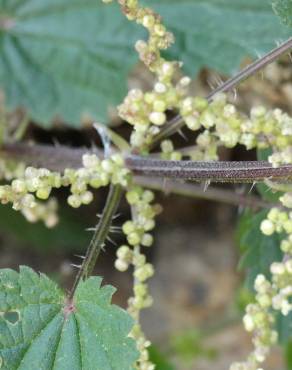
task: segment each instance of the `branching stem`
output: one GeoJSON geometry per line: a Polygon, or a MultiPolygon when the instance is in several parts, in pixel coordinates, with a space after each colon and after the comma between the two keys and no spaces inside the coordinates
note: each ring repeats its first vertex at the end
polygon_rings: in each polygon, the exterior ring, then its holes
{"type": "MultiPolygon", "coordinates": [[[[136,175],[185,180],[201,181],[240,183],[252,183],[256,181],[263,181],[267,179],[282,181],[291,180],[292,174],[292,165],[284,165],[275,169],[268,161],[230,162],[214,161],[210,162],[186,161],[169,161],[138,156],[129,155],[125,158],[126,166],[136,175]]],[[[5,144],[0,150],[0,156],[7,159],[21,161],[29,165],[46,168],[62,172],[66,168],[78,168],[82,166],[82,155],[91,151],[91,149],[73,149],[61,146],[56,147],[39,145],[33,146],[22,144],[13,143],[11,144],[5,144]]],[[[102,155],[101,151],[94,149],[93,151],[98,155],[102,155]]]]}
{"type": "MultiPolygon", "coordinates": [[[[128,167],[134,174],[187,180],[229,182],[253,182],[272,178],[283,180],[291,179],[292,166],[283,166],[279,168],[272,168],[268,162],[205,162],[183,161],[166,161],[129,155],[125,160],[128,167]]],[[[40,166],[55,170],[80,167],[82,154],[89,150],[72,150],[68,148],[60,147],[55,148],[38,146],[30,147],[23,144],[4,144],[1,148],[0,154],[4,157],[21,161],[31,165],[40,166]]],[[[83,262],[68,298],[73,298],[79,282],[91,274],[108,235],[113,218],[121,199],[122,189],[120,185],[111,185],[103,212],[87,251],[83,262]]],[[[207,98],[210,102],[216,94],[232,90],[238,84],[267,65],[292,48],[292,38],[281,45],[247,67],[210,93],[207,98]]],[[[183,119],[178,115],[170,122],[166,126],[154,139],[151,146],[152,147],[165,138],[178,131],[183,125],[183,119]]],[[[0,28],[8,28],[12,25],[0,20],[0,28]]]]}
{"type": "Polygon", "coordinates": [[[198,181],[224,182],[239,183],[250,183],[267,179],[275,179],[285,181],[291,180],[292,176],[292,165],[284,165],[275,169],[268,161],[255,161],[231,162],[215,161],[209,162],[187,161],[172,161],[148,158],[137,156],[130,156],[125,159],[127,167],[132,170],[134,174],[156,177],[198,181]]]}
{"type": "MultiPolygon", "coordinates": [[[[211,102],[216,94],[221,93],[227,92],[233,90],[239,84],[262,69],[276,60],[282,55],[288,52],[292,47],[292,38],[290,38],[280,45],[242,70],[233,77],[229,79],[217,88],[212,91],[207,97],[207,101],[211,102]]],[[[163,140],[179,131],[183,127],[184,123],[183,118],[179,115],[177,115],[163,127],[159,134],[154,137],[151,145],[152,149],[154,147],[163,140]]]]}

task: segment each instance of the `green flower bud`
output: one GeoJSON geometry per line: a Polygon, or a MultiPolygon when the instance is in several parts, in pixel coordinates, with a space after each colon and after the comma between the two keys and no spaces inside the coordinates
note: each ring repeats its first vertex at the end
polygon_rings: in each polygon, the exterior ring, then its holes
{"type": "Polygon", "coordinates": [[[51,191],[51,188],[39,188],[36,193],[36,196],[40,199],[44,200],[48,199],[49,196],[51,191]]]}
{"type": "Polygon", "coordinates": [[[70,195],[67,200],[69,205],[74,208],[78,208],[80,207],[82,203],[81,198],[77,195],[70,195]]]}
{"type": "Polygon", "coordinates": [[[134,275],[139,281],[143,282],[153,276],[154,272],[153,266],[150,264],[148,263],[143,266],[139,268],[135,271],[134,275]]]}
{"type": "Polygon", "coordinates": [[[127,239],[129,244],[133,246],[139,245],[141,241],[141,239],[140,235],[136,232],[130,232],[132,233],[128,234],[127,239]]]}
{"type": "Polygon", "coordinates": [[[165,113],[159,112],[152,112],[149,116],[149,120],[154,124],[159,126],[163,125],[166,121],[166,117],[165,113]]]}
{"type": "Polygon", "coordinates": [[[118,271],[123,272],[127,271],[127,270],[129,266],[127,262],[123,260],[119,259],[118,258],[115,262],[115,267],[118,271]]]}
{"type": "Polygon", "coordinates": [[[122,227],[123,232],[125,235],[129,235],[131,233],[135,232],[136,228],[135,224],[131,221],[128,221],[124,223],[122,227]]]}
{"type": "Polygon", "coordinates": [[[268,236],[273,234],[275,231],[275,227],[273,223],[269,220],[264,220],[261,224],[260,228],[263,233],[263,234],[268,235],[268,236]]]}
{"type": "Polygon", "coordinates": [[[143,235],[141,240],[141,244],[146,247],[148,247],[152,246],[153,242],[153,236],[150,234],[147,233],[143,235]]]}

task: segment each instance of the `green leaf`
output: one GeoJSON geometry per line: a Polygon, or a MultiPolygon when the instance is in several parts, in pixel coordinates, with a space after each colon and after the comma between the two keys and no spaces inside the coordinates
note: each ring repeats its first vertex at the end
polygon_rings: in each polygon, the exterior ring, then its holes
{"type": "Polygon", "coordinates": [[[89,226],[81,218],[78,214],[73,213],[71,209],[69,210],[62,206],[58,212],[60,220],[58,224],[53,228],[49,229],[41,222],[35,223],[31,223],[26,220],[22,214],[12,209],[10,205],[0,205],[0,230],[2,234],[11,234],[23,244],[27,243],[39,251],[43,251],[45,252],[54,250],[71,251],[73,250],[78,251],[90,242],[90,235],[84,231],[89,226]]]}
{"type": "Polygon", "coordinates": [[[292,341],[289,341],[286,346],[285,351],[286,365],[287,363],[286,367],[286,370],[292,370],[292,341]]]}
{"type": "Polygon", "coordinates": [[[282,22],[288,26],[292,27],[292,0],[274,0],[272,4],[273,4],[273,8],[276,14],[280,17],[282,22]]]}
{"type": "Polygon", "coordinates": [[[19,273],[9,269],[0,270],[0,356],[1,370],[80,370],[133,370],[133,365],[138,355],[134,341],[127,337],[133,323],[131,318],[125,311],[110,303],[114,288],[110,286],[100,286],[102,279],[98,277],[93,277],[79,284],[73,302],[68,302],[60,289],[49,278],[42,274],[39,275],[27,267],[21,267],[19,273]]]}
{"type": "Polygon", "coordinates": [[[216,358],[217,354],[216,350],[212,348],[205,345],[204,340],[203,333],[196,329],[190,329],[180,333],[176,333],[171,339],[171,346],[173,351],[182,361],[187,363],[191,362],[200,358],[211,359],[216,358]]]}
{"type": "Polygon", "coordinates": [[[175,35],[177,42],[170,54],[175,58],[184,61],[186,70],[193,75],[201,68],[206,66],[227,74],[234,73],[239,67],[243,59],[248,56],[253,57],[266,52],[275,47],[275,40],[285,39],[291,36],[291,31],[287,28],[283,27],[274,15],[269,1],[257,0],[184,0],[180,1],[174,0],[144,0],[145,4],[149,5],[163,15],[165,23],[171,28],[175,35]]]}
{"type": "Polygon", "coordinates": [[[135,33],[133,27],[128,26],[118,7],[107,7],[99,0],[9,0],[0,0],[0,86],[4,89],[9,107],[22,105],[28,109],[33,119],[48,127],[54,117],[60,116],[66,120],[70,125],[79,126],[81,116],[86,113],[103,122],[107,119],[108,109],[120,102],[126,91],[126,77],[130,67],[136,59],[133,49],[134,37],[135,33]]]}
{"type": "Polygon", "coordinates": [[[157,347],[152,345],[149,349],[150,361],[155,365],[155,369],[158,370],[175,370],[175,367],[169,361],[167,357],[169,357],[168,356],[161,352],[157,347]]]}
{"type": "Polygon", "coordinates": [[[279,343],[283,345],[285,345],[290,341],[292,340],[292,313],[291,313],[287,316],[283,316],[285,315],[279,314],[277,315],[276,326],[279,336],[279,343]]]}
{"type": "MultiPolygon", "coordinates": [[[[115,106],[126,92],[126,79],[128,71],[138,59],[134,49],[135,40],[146,37],[144,30],[125,19],[116,5],[105,6],[101,0],[0,0],[0,85],[5,91],[9,108],[21,105],[27,108],[33,119],[48,127],[55,116],[60,116],[71,125],[80,126],[80,117],[86,112],[96,119],[105,122],[109,107],[115,106]]],[[[176,43],[167,56],[183,61],[186,71],[193,76],[203,67],[209,67],[227,74],[233,73],[238,69],[241,62],[247,56],[256,57],[258,53],[265,53],[275,46],[275,40],[288,38],[292,32],[280,24],[268,1],[256,0],[145,0],[144,4],[152,7],[162,14],[166,23],[176,36],[176,43]]]]}
{"type": "Polygon", "coordinates": [[[241,217],[239,223],[237,240],[238,238],[242,256],[239,265],[240,269],[246,269],[247,275],[246,280],[246,284],[249,289],[253,291],[254,280],[258,274],[263,274],[268,277],[270,277],[270,266],[273,262],[282,260],[283,256],[280,247],[282,237],[278,234],[274,234],[271,236],[265,236],[260,230],[260,224],[266,217],[268,211],[262,211],[256,214],[252,214],[250,211],[246,211],[241,217]]]}

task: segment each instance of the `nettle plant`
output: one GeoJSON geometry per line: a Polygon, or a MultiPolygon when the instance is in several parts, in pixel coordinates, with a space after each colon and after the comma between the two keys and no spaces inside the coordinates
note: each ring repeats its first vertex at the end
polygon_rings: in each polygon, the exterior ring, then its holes
{"type": "MultiPolygon", "coordinates": [[[[56,149],[44,146],[2,141],[1,152],[1,177],[7,184],[0,186],[0,200],[2,204],[12,203],[13,209],[19,211],[31,222],[41,220],[49,227],[54,227],[58,220],[55,199],[48,200],[53,189],[70,186],[69,205],[76,209],[93,201],[92,189],[110,186],[106,203],[70,293],[66,294],[49,278],[26,267],[20,267],[19,272],[8,269],[0,270],[0,368],[4,370],[64,369],[113,369],[126,370],[130,369],[151,370],[155,368],[149,358],[148,349],[150,342],[145,336],[140,325],[140,312],[153,304],[147,283],[154,273],[154,267],[145,260],[144,249],[152,246],[153,240],[151,233],[155,226],[155,218],[161,211],[160,205],[156,204],[154,193],[147,188],[160,187],[153,177],[168,179],[169,187],[178,193],[193,192],[191,181],[253,183],[262,182],[274,191],[281,191],[279,201],[273,204],[261,203],[270,209],[259,222],[262,235],[272,238],[279,233],[280,257],[270,261],[269,274],[259,273],[254,280],[255,302],[248,304],[243,320],[246,330],[251,332],[254,349],[245,361],[232,364],[229,370],[261,370],[272,346],[278,342],[280,319],[291,338],[292,284],[292,188],[290,181],[292,169],[292,118],[279,109],[270,111],[261,106],[253,108],[248,116],[240,112],[228,100],[227,92],[233,90],[240,82],[272,62],[292,48],[292,39],[288,40],[217,88],[206,98],[189,96],[190,78],[182,74],[180,62],[167,60],[160,54],[174,42],[174,35],[163,25],[161,17],[149,8],[141,6],[137,0],[118,0],[125,17],[147,29],[149,36],[147,41],[139,40],[135,45],[140,58],[156,78],[152,91],[131,90],[118,108],[119,116],[133,127],[129,143],[109,129],[96,124],[104,142],[104,149],[76,150],[60,146],[56,149]],[[133,270],[133,296],[129,299],[127,312],[110,303],[114,289],[109,286],[101,286],[102,278],[91,276],[97,259],[114,227],[112,223],[123,195],[131,208],[132,219],[121,226],[128,243],[118,248],[115,266],[119,271],[126,271],[131,265],[133,270]],[[218,151],[220,147],[232,148],[239,144],[248,149],[269,150],[268,160],[249,162],[218,162],[218,151]],[[184,126],[194,132],[195,146],[176,151],[169,137],[184,126]],[[158,144],[161,148],[160,157],[150,153],[158,144]],[[176,116],[169,120],[169,112],[177,112],[176,116]],[[186,185],[181,180],[190,181],[186,185]]],[[[287,23],[291,23],[291,1],[279,1],[274,2],[274,9],[287,23]]],[[[2,21],[2,28],[10,29],[11,23],[2,21]]],[[[112,0],[102,0],[108,4],[112,0]]]]}

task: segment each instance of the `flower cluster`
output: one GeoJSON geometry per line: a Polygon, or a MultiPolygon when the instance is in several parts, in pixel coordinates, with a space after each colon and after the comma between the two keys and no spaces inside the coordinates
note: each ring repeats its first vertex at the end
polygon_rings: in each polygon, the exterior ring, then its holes
{"type": "MultiPolygon", "coordinates": [[[[258,370],[261,363],[265,361],[272,345],[277,342],[277,332],[273,329],[275,321],[274,311],[279,312],[286,317],[292,310],[292,216],[292,212],[284,211],[278,208],[272,208],[268,214],[266,219],[261,223],[261,230],[265,235],[270,236],[274,233],[284,233],[288,234],[287,238],[282,241],[280,246],[284,256],[283,262],[273,262],[270,268],[271,276],[271,282],[263,275],[258,275],[255,282],[256,302],[247,306],[246,310],[246,314],[243,319],[246,330],[253,333],[253,342],[255,349],[250,355],[245,363],[236,363],[231,366],[230,370],[258,370]]],[[[285,200],[285,195],[281,200],[285,200]]]]}
{"type": "Polygon", "coordinates": [[[174,39],[172,34],[168,32],[162,22],[161,17],[148,8],[141,7],[137,0],[118,0],[124,13],[129,20],[133,20],[145,27],[149,33],[149,37],[147,41],[139,40],[136,44],[136,49],[142,61],[156,76],[156,82],[152,91],[144,92],[139,89],[134,89],[130,91],[123,103],[119,107],[119,116],[134,127],[131,139],[132,146],[141,150],[142,146],[146,152],[147,147],[151,142],[152,138],[158,133],[167,120],[167,110],[179,110],[181,102],[187,95],[188,89],[191,79],[185,76],[179,79],[176,78],[181,65],[180,63],[166,60],[161,55],[161,50],[167,49],[172,43],[174,39]]]}
{"type": "MultiPolygon", "coordinates": [[[[137,89],[131,90],[121,106],[119,106],[119,115],[125,120],[133,126],[134,130],[131,136],[131,145],[138,148],[144,147],[146,148],[151,143],[153,136],[159,133],[161,128],[167,121],[167,116],[166,112],[169,110],[175,110],[179,109],[181,100],[186,96],[186,88],[190,82],[190,79],[183,77],[175,86],[170,82],[165,82],[157,81],[152,91],[144,93],[142,90],[137,89]]],[[[174,69],[171,63],[165,61],[163,64],[163,70],[165,70],[165,75],[167,70],[171,70],[170,77],[174,73],[174,69]]]]}
{"type": "Polygon", "coordinates": [[[149,360],[147,348],[151,343],[145,337],[141,329],[139,322],[140,311],[152,305],[152,298],[149,293],[147,284],[147,280],[153,276],[154,270],[151,264],[146,262],[146,258],[141,252],[141,247],[151,247],[153,243],[153,236],[149,233],[155,226],[155,217],[161,210],[160,206],[156,204],[151,204],[154,200],[154,193],[137,186],[133,186],[126,192],[126,198],[132,209],[132,220],[125,222],[122,229],[127,238],[128,245],[121,246],[117,251],[117,259],[115,263],[116,268],[120,271],[126,271],[130,265],[133,265],[134,271],[134,296],[129,299],[129,306],[128,310],[135,320],[135,325],[132,331],[131,335],[136,339],[138,348],[141,354],[137,365],[138,369],[149,370],[155,369],[153,365],[149,360]]]}
{"type": "Polygon", "coordinates": [[[0,161],[0,179],[6,181],[12,181],[13,185],[9,186],[8,185],[0,186],[0,201],[2,204],[13,203],[13,208],[20,211],[29,222],[34,223],[41,221],[49,228],[54,227],[58,222],[58,214],[57,216],[58,205],[56,199],[52,198],[47,202],[38,202],[33,195],[25,193],[21,187],[21,180],[15,180],[24,178],[25,174],[25,164],[2,159],[0,161]]]}
{"type": "MultiPolygon", "coordinates": [[[[238,112],[235,106],[227,101],[225,94],[217,94],[211,102],[201,98],[188,96],[189,78],[184,76],[175,84],[175,79],[180,66],[178,62],[170,62],[161,57],[160,51],[168,47],[173,38],[161,23],[161,18],[151,10],[139,6],[138,0],[118,0],[124,12],[129,19],[143,25],[149,32],[149,42],[139,40],[136,45],[140,58],[156,76],[156,82],[152,91],[146,92],[137,89],[130,91],[119,109],[120,116],[134,127],[131,139],[132,147],[139,148],[139,152],[146,152],[154,136],[160,132],[161,128],[167,121],[167,110],[177,111],[189,129],[197,132],[196,145],[189,154],[192,160],[218,160],[218,147],[223,146],[230,148],[242,143],[247,149],[260,148],[273,148],[273,153],[268,160],[275,166],[292,163],[292,118],[278,109],[269,111],[262,107],[253,108],[248,116],[238,112]]],[[[258,276],[255,283],[256,302],[248,306],[244,322],[246,329],[253,332],[254,351],[245,363],[236,363],[231,366],[231,370],[262,370],[258,367],[265,359],[271,346],[277,339],[277,334],[273,329],[274,317],[272,310],[279,311],[286,316],[291,310],[291,288],[292,214],[274,208],[261,226],[262,232],[268,235],[278,232],[285,232],[289,235],[281,244],[281,248],[285,255],[285,260],[281,263],[274,263],[271,267],[272,278],[270,282],[262,275],[258,276]]],[[[123,246],[119,249],[116,267],[123,272],[137,258],[145,267],[141,276],[137,276],[137,271],[142,272],[139,265],[134,264],[135,282],[135,295],[129,303],[134,315],[142,308],[148,305],[148,293],[145,289],[145,284],[141,284],[140,277],[147,279],[152,274],[152,270],[141,256],[140,252],[145,230],[138,228],[135,220],[139,212],[135,203],[142,196],[137,194],[129,201],[134,211],[134,219],[125,224],[123,229],[127,236],[129,245],[134,247],[123,246]]],[[[181,159],[182,155],[174,147],[170,139],[161,142],[162,158],[170,160],[181,159]]],[[[286,193],[281,200],[286,207],[292,207],[292,197],[290,193],[286,193]]],[[[138,338],[144,343],[145,339],[139,326],[137,326],[138,338]]],[[[104,0],[107,4],[111,0],[104,0]]]]}
{"type": "Polygon", "coordinates": [[[271,265],[271,270],[272,278],[270,283],[264,275],[258,275],[255,282],[256,302],[247,306],[245,315],[243,320],[246,331],[253,332],[253,343],[255,348],[248,358],[246,362],[242,363],[233,363],[229,370],[259,370],[259,366],[265,361],[270,351],[270,347],[276,343],[278,338],[277,332],[273,328],[275,321],[275,316],[273,311],[277,311],[286,317],[292,310],[292,305],[290,301],[292,297],[292,254],[287,261],[280,262],[276,262],[271,265]]]}
{"type": "Polygon", "coordinates": [[[237,110],[233,104],[228,103],[226,95],[217,93],[212,102],[208,103],[203,99],[193,98],[188,97],[182,101],[180,112],[185,121],[186,126],[191,130],[196,131],[200,130],[196,142],[196,146],[190,154],[193,160],[218,160],[218,147],[223,146],[228,148],[232,148],[239,144],[244,145],[247,149],[260,148],[258,149],[273,148],[273,154],[269,157],[269,161],[275,166],[292,163],[292,118],[279,109],[271,110],[267,110],[263,107],[256,107],[252,108],[249,116],[245,115],[237,110]]]}
{"type": "Polygon", "coordinates": [[[161,154],[161,158],[165,160],[181,160],[182,158],[182,153],[181,153],[178,151],[174,150],[174,146],[171,140],[164,140],[161,144],[161,148],[162,152],[161,154]]]}
{"type": "MultiPolygon", "coordinates": [[[[265,220],[263,220],[260,227],[263,234],[270,236],[275,233],[287,234],[287,236],[281,243],[280,247],[283,253],[284,257],[282,262],[275,262],[270,266],[271,278],[269,282],[265,276],[261,275],[257,277],[255,282],[256,302],[247,306],[246,313],[243,321],[247,331],[253,332],[253,343],[255,348],[245,363],[236,363],[231,366],[230,370],[260,370],[259,366],[266,359],[271,347],[277,340],[277,332],[273,329],[275,318],[274,311],[279,312],[286,317],[292,310],[292,213],[277,207],[271,209],[265,220]]],[[[250,119],[241,128],[242,131],[248,127],[248,133],[252,135],[253,146],[261,148],[266,147],[273,147],[273,154],[269,157],[269,161],[275,166],[283,164],[292,163],[292,158],[290,154],[292,147],[292,119],[286,114],[282,113],[279,109],[269,112],[262,108],[257,108],[252,110],[250,119]]],[[[280,199],[284,207],[292,209],[291,193],[287,192],[280,199]]],[[[269,180],[269,184],[276,190],[289,189],[289,185],[275,184],[269,180]]]]}
{"type": "MultiPolygon", "coordinates": [[[[121,6],[123,12],[128,19],[144,26],[149,31],[149,37],[148,42],[140,40],[137,42],[136,47],[141,59],[150,70],[155,73],[160,74],[163,60],[159,52],[168,48],[173,43],[174,39],[172,33],[168,32],[161,21],[161,17],[149,8],[140,7],[138,0],[118,0],[118,2],[121,6]]],[[[107,3],[112,2],[108,0],[102,0],[107,3]]]]}
{"type": "MultiPolygon", "coordinates": [[[[244,145],[247,149],[260,148],[273,148],[273,153],[268,160],[275,166],[292,163],[292,118],[278,109],[269,111],[262,107],[253,108],[248,116],[238,112],[235,106],[229,103],[225,94],[219,94],[210,102],[203,98],[189,96],[190,78],[180,74],[181,63],[164,59],[160,53],[169,47],[175,39],[163,24],[160,16],[150,9],[139,5],[138,0],[118,0],[126,17],[147,29],[149,36],[147,41],[141,40],[137,41],[136,48],[141,60],[155,76],[156,80],[152,90],[146,92],[136,89],[130,91],[122,104],[118,108],[120,117],[133,126],[131,141],[131,147],[140,153],[147,152],[154,136],[158,134],[167,121],[168,110],[179,112],[189,130],[197,131],[196,145],[190,155],[193,160],[217,160],[219,146],[231,148],[238,144],[244,145]]],[[[53,199],[48,200],[54,188],[69,187],[68,204],[74,208],[89,204],[93,199],[92,190],[112,184],[118,184],[127,189],[126,198],[132,210],[132,220],[127,221],[122,228],[128,242],[117,250],[115,266],[119,271],[125,271],[132,265],[134,278],[134,294],[129,300],[129,311],[136,322],[130,335],[136,340],[140,355],[136,368],[142,370],[153,370],[154,366],[149,359],[148,348],[150,343],[144,336],[139,321],[141,310],[152,305],[152,299],[146,282],[154,275],[154,269],[142,252],[142,247],[151,247],[153,243],[152,231],[155,226],[155,218],[160,212],[160,206],[154,204],[154,193],[133,185],[131,173],[125,166],[122,155],[114,154],[107,158],[101,159],[89,152],[82,157],[83,165],[80,169],[66,169],[63,174],[42,168],[25,167],[21,164],[16,166],[6,161],[0,161],[0,179],[11,181],[11,185],[0,186],[0,204],[12,203],[14,209],[21,211],[30,222],[41,220],[49,227],[53,227],[57,222],[57,202],[53,199]]],[[[271,264],[271,278],[270,282],[263,274],[257,277],[255,283],[255,303],[248,305],[243,319],[246,330],[253,333],[254,350],[245,362],[232,364],[230,370],[259,370],[262,363],[266,358],[272,345],[277,341],[277,333],[274,329],[274,310],[286,316],[292,311],[292,213],[274,207],[260,226],[265,235],[276,233],[287,233],[287,238],[280,243],[284,257],[282,261],[271,264]]],[[[182,160],[182,154],[174,149],[173,143],[169,140],[161,142],[162,158],[169,160],[182,160]]],[[[292,208],[292,192],[286,192],[280,200],[286,208],[292,208]]],[[[113,0],[102,0],[107,4],[113,0]]]]}
{"type": "MultiPolygon", "coordinates": [[[[64,174],[50,171],[44,168],[38,168],[28,167],[19,173],[17,177],[8,185],[0,186],[0,202],[3,204],[12,203],[13,209],[21,211],[30,222],[35,222],[39,220],[43,220],[48,227],[54,227],[58,220],[56,213],[56,202],[53,200],[47,203],[38,201],[43,201],[48,199],[53,189],[57,189],[63,186],[70,186],[71,195],[67,198],[70,206],[77,208],[83,204],[88,204],[93,200],[93,196],[92,192],[88,190],[89,186],[95,189],[103,186],[107,186],[110,182],[114,184],[119,184],[126,186],[130,178],[130,173],[124,166],[123,156],[114,153],[110,158],[101,160],[94,154],[85,154],[83,157],[83,167],[79,169],[66,169],[64,174]]],[[[17,176],[14,171],[13,177],[17,176]]]]}
{"type": "Polygon", "coordinates": [[[24,216],[29,222],[34,223],[38,221],[40,221],[44,222],[45,226],[48,228],[53,228],[57,224],[59,220],[57,212],[58,210],[58,204],[56,199],[55,198],[51,198],[46,202],[35,202],[35,206],[23,208],[22,207],[21,212],[24,216]]]}
{"type": "MultiPolygon", "coordinates": [[[[173,41],[173,35],[167,31],[161,21],[161,17],[148,8],[141,7],[137,0],[118,0],[124,13],[129,20],[133,20],[145,27],[149,33],[148,41],[139,40],[136,44],[136,49],[142,61],[156,76],[156,82],[152,91],[144,92],[138,89],[131,90],[123,102],[118,108],[119,116],[134,127],[130,139],[132,148],[137,148],[140,153],[147,152],[154,136],[159,133],[161,128],[167,121],[167,110],[178,110],[180,102],[186,95],[188,86],[191,81],[189,77],[183,77],[174,85],[174,78],[180,63],[166,61],[161,55],[160,51],[168,48],[173,41]]],[[[134,296],[129,299],[129,311],[134,318],[136,323],[132,331],[132,335],[136,340],[141,356],[135,367],[142,370],[154,370],[154,365],[150,362],[147,348],[151,343],[145,338],[139,323],[139,314],[142,309],[148,307],[152,304],[152,298],[149,294],[146,282],[154,273],[153,265],[146,262],[146,258],[141,252],[141,246],[150,247],[153,242],[153,237],[149,232],[155,227],[154,217],[160,212],[160,207],[152,204],[154,197],[153,192],[137,187],[131,187],[126,194],[127,200],[131,207],[134,218],[123,225],[123,231],[127,237],[128,245],[124,245],[118,249],[115,265],[118,270],[123,271],[127,270],[130,264],[134,266],[134,296]]],[[[164,142],[162,146],[165,157],[172,159],[181,159],[180,153],[174,152],[171,142],[164,142]]],[[[106,4],[111,1],[105,0],[106,4]]]]}
{"type": "Polygon", "coordinates": [[[114,154],[110,157],[102,160],[98,158],[95,154],[85,154],[83,157],[83,167],[77,170],[68,169],[64,171],[63,181],[63,185],[70,185],[70,190],[72,194],[68,197],[68,202],[72,207],[77,208],[83,204],[88,204],[93,200],[93,196],[92,192],[88,190],[89,186],[94,189],[107,186],[111,183],[114,184],[119,184],[126,188],[130,180],[130,172],[125,168],[123,156],[119,154],[114,154]]]}
{"type": "Polygon", "coordinates": [[[273,311],[277,311],[286,317],[292,310],[292,304],[290,303],[292,296],[292,255],[290,254],[287,260],[280,262],[276,262],[271,265],[271,270],[272,278],[270,283],[264,275],[258,275],[255,282],[256,302],[247,306],[245,315],[243,320],[246,331],[253,332],[253,343],[255,348],[248,358],[246,362],[242,363],[235,363],[231,365],[230,370],[258,370],[261,363],[265,361],[272,345],[276,344],[278,337],[277,333],[273,328],[275,321],[275,316],[273,311]]]}

